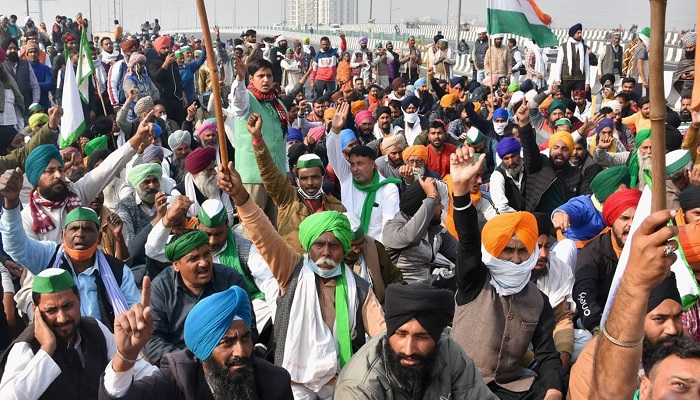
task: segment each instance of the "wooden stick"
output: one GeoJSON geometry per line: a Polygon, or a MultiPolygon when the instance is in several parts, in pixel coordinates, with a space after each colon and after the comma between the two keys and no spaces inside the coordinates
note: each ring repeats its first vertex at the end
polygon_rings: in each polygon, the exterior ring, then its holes
{"type": "Polygon", "coordinates": [[[227,139],[225,131],[223,110],[222,105],[222,101],[216,62],[216,54],[214,50],[208,20],[206,8],[203,0],[196,0],[197,8],[199,15],[202,29],[204,45],[207,53],[207,62],[210,72],[210,77],[212,88],[212,95],[214,98],[220,157],[222,170],[226,169],[228,164],[227,139]]]}
{"type": "MultiPolygon", "coordinates": [[[[666,109],[665,104],[663,71],[664,67],[664,55],[665,21],[667,0],[650,0],[651,12],[651,33],[649,55],[649,83],[650,113],[652,136],[652,212],[666,209],[665,158],[665,127],[666,109]]],[[[638,148],[642,143],[637,143],[638,148]]]]}

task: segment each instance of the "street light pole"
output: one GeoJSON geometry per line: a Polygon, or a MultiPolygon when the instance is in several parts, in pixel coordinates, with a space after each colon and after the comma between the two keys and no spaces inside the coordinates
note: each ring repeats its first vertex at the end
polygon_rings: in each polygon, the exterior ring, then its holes
{"type": "Polygon", "coordinates": [[[370,0],[369,14],[369,18],[371,21],[372,17],[373,5],[373,0],[370,0]]]}
{"type": "Polygon", "coordinates": [[[456,40],[455,49],[459,48],[460,40],[461,20],[461,18],[462,0],[458,0],[457,22],[457,36],[456,40]]]}

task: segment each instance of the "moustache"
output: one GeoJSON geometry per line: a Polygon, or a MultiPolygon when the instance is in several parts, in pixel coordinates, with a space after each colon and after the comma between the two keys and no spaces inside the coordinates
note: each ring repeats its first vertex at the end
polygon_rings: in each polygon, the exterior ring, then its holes
{"type": "Polygon", "coordinates": [[[248,364],[249,360],[248,358],[238,357],[232,357],[226,361],[225,366],[228,368],[236,366],[240,366],[248,364]]]}
{"type": "Polygon", "coordinates": [[[321,257],[315,261],[316,265],[320,265],[325,264],[333,268],[337,266],[339,264],[332,259],[332,258],[323,256],[325,257],[321,257]]]}

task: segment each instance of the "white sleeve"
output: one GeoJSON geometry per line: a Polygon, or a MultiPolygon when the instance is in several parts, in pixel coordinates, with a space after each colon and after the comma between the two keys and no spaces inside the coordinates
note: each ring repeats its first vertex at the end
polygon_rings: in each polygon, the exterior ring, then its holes
{"type": "Polygon", "coordinates": [[[340,182],[346,181],[351,174],[349,162],[344,157],[342,151],[340,141],[340,134],[333,133],[332,130],[327,134],[326,144],[329,161],[340,182]]]}
{"type": "Polygon", "coordinates": [[[505,194],[505,180],[502,174],[498,171],[494,171],[491,176],[489,189],[490,189],[491,198],[496,208],[499,213],[515,212],[515,210],[509,206],[507,198],[505,194]]]}
{"type": "Polygon", "coordinates": [[[145,252],[146,256],[160,262],[168,262],[168,261],[164,254],[165,254],[164,248],[167,243],[170,236],[170,230],[164,227],[161,218],[153,227],[148,235],[145,247],[145,252]]]}
{"type": "Polygon", "coordinates": [[[235,118],[242,119],[246,118],[248,116],[250,107],[248,93],[244,85],[240,85],[242,81],[235,79],[231,86],[231,90],[233,93],[233,113],[235,118]]]}
{"type": "Polygon", "coordinates": [[[555,63],[551,67],[550,78],[551,82],[561,81],[561,71],[563,60],[563,47],[559,45],[557,52],[557,58],[555,63]]]}
{"type": "Polygon", "coordinates": [[[79,196],[83,204],[90,204],[95,198],[121,171],[136,152],[131,146],[132,145],[128,142],[113,152],[96,168],[89,172],[82,178],[73,184],[75,191],[79,196]]]}
{"type": "Polygon", "coordinates": [[[18,399],[38,399],[47,389],[50,385],[61,373],[61,369],[55,362],[48,353],[41,349],[34,355],[29,344],[24,342],[14,344],[10,351],[0,385],[0,398],[5,400],[18,399]]]}

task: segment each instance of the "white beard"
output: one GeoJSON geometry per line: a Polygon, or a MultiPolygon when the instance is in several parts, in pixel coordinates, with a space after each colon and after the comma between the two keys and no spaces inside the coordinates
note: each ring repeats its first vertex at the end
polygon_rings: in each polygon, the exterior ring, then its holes
{"type": "Polygon", "coordinates": [[[219,189],[216,183],[217,175],[212,175],[208,176],[203,173],[199,173],[195,175],[194,174],[193,178],[195,185],[202,193],[208,199],[219,199],[219,189]]]}

